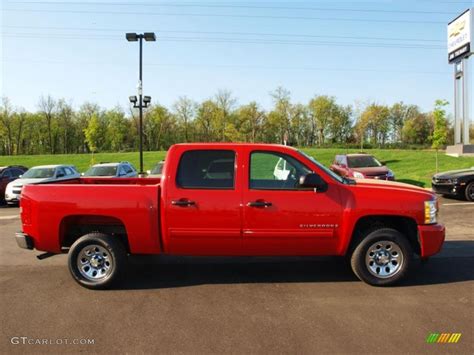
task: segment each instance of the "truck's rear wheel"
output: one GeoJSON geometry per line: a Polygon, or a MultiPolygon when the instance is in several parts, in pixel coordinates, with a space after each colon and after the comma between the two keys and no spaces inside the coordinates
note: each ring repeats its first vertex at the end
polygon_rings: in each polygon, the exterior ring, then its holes
{"type": "Polygon", "coordinates": [[[395,284],[405,277],[411,265],[413,254],[412,248],[406,237],[396,230],[389,228],[382,228],[371,232],[357,245],[351,257],[351,265],[354,272],[359,279],[371,285],[378,286],[386,286],[395,284]]]}
{"type": "Polygon", "coordinates": [[[69,252],[68,261],[69,269],[74,279],[82,286],[92,289],[102,289],[107,288],[117,281],[126,261],[126,252],[124,246],[118,239],[102,233],[90,233],[78,239],[71,247],[69,252]]]}

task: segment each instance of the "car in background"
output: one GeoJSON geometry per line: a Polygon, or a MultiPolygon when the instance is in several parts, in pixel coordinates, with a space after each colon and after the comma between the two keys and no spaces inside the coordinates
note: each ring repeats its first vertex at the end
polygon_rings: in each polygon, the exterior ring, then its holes
{"type": "Polygon", "coordinates": [[[85,172],[82,176],[89,177],[105,177],[126,178],[137,177],[138,173],[131,163],[127,162],[118,162],[114,163],[101,163],[94,165],[85,172]]]}
{"type": "Polygon", "coordinates": [[[73,165],[45,165],[43,166],[37,166],[29,169],[17,179],[9,183],[8,184],[5,191],[5,201],[9,204],[18,204],[23,186],[30,184],[37,184],[79,178],[80,174],[73,165]]]}
{"type": "Polygon", "coordinates": [[[12,165],[10,166],[6,166],[0,167],[0,201],[4,201],[6,188],[9,183],[17,179],[28,170],[28,168],[20,165],[12,165]]]}
{"type": "Polygon", "coordinates": [[[432,178],[432,189],[435,193],[448,196],[453,196],[465,199],[468,201],[474,201],[474,166],[470,169],[458,170],[439,173],[434,175],[432,178]]]}
{"type": "Polygon", "coordinates": [[[355,178],[362,178],[384,180],[395,180],[394,173],[382,163],[373,156],[369,154],[359,153],[355,154],[336,155],[335,159],[330,169],[342,177],[355,178]]]}
{"type": "Polygon", "coordinates": [[[161,177],[164,164],[164,160],[163,160],[159,162],[158,162],[152,170],[148,171],[147,172],[147,177],[154,178],[159,178],[161,177]]]}

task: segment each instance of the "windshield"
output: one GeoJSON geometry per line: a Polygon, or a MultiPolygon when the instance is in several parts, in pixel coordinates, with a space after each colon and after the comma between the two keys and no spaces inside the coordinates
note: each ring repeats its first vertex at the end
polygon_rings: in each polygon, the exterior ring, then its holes
{"type": "Polygon", "coordinates": [[[344,183],[344,178],[343,178],[332,171],[317,161],[312,157],[305,153],[301,151],[299,151],[297,152],[310,160],[331,177],[335,180],[339,182],[344,183]]]}
{"type": "Polygon", "coordinates": [[[117,168],[117,166],[94,166],[96,167],[91,167],[89,170],[84,173],[84,176],[116,176],[117,168]]]}
{"type": "Polygon", "coordinates": [[[357,168],[376,167],[381,167],[382,165],[379,161],[372,156],[368,155],[363,155],[365,156],[348,156],[348,166],[351,168],[357,168]]]}
{"type": "Polygon", "coordinates": [[[163,167],[164,163],[163,162],[159,162],[154,168],[151,172],[151,174],[157,175],[162,174],[163,167]]]}
{"type": "Polygon", "coordinates": [[[32,168],[23,174],[22,178],[29,178],[27,179],[36,178],[50,178],[54,177],[55,169],[56,168],[32,168]]]}

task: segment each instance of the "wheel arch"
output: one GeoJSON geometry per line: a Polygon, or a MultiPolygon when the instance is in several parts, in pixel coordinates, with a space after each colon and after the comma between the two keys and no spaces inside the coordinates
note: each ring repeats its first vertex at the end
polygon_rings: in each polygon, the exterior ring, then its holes
{"type": "Polygon", "coordinates": [[[67,249],[80,237],[89,233],[96,232],[116,237],[123,243],[127,251],[129,251],[128,236],[125,224],[119,219],[113,216],[101,215],[70,215],[63,218],[61,221],[59,229],[59,244],[62,249],[67,249]]]}
{"type": "Polygon", "coordinates": [[[418,232],[416,220],[408,216],[387,215],[368,215],[359,218],[355,224],[351,235],[351,239],[348,247],[346,253],[350,254],[364,237],[374,230],[384,228],[391,228],[398,231],[407,238],[416,254],[420,255],[421,250],[419,241],[418,240],[418,232]]]}

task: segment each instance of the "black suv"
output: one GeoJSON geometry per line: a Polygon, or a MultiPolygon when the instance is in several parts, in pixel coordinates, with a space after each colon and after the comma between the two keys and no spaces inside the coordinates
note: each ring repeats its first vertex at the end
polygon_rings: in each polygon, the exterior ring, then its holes
{"type": "Polygon", "coordinates": [[[0,201],[4,201],[5,199],[5,190],[7,185],[12,181],[18,178],[28,170],[28,168],[23,166],[17,165],[10,165],[12,166],[8,166],[0,167],[0,201]]]}
{"type": "Polygon", "coordinates": [[[465,199],[469,201],[474,201],[474,168],[469,169],[461,170],[443,172],[445,173],[439,173],[433,176],[432,181],[432,190],[438,194],[456,196],[465,199]]]}

